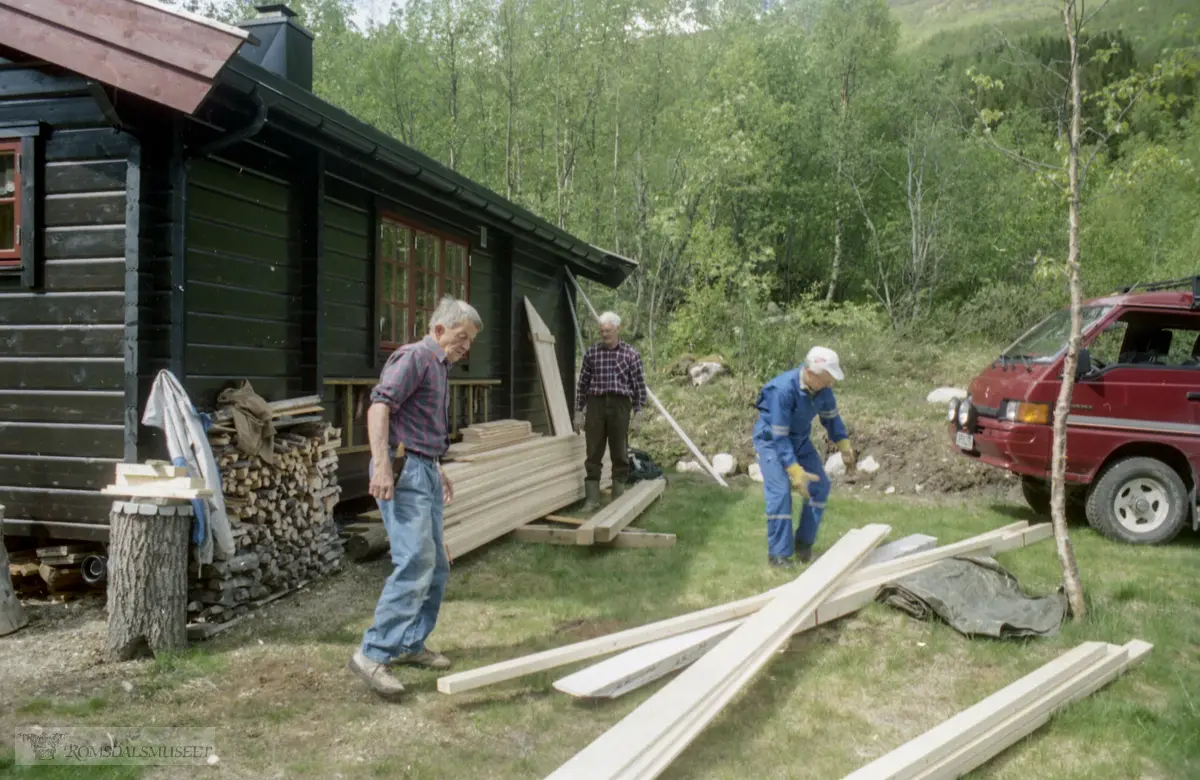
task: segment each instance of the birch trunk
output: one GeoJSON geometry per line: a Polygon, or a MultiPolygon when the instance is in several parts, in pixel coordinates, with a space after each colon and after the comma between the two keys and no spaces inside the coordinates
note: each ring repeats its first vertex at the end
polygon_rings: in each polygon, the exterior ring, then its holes
{"type": "Polygon", "coordinates": [[[1057,552],[1063,571],[1064,586],[1072,614],[1077,620],[1085,617],[1086,609],[1079,571],[1068,532],[1065,507],[1065,484],[1067,428],[1081,336],[1081,303],[1079,227],[1080,186],[1079,173],[1079,152],[1082,104],[1079,80],[1079,60],[1077,44],[1077,12],[1075,0],[1064,0],[1064,19],[1071,56],[1070,70],[1072,109],[1069,138],[1068,176],[1069,182],[1069,236],[1067,268],[1070,297],[1071,323],[1061,387],[1055,410],[1054,421],[1051,496],[1051,512],[1057,552]]]}

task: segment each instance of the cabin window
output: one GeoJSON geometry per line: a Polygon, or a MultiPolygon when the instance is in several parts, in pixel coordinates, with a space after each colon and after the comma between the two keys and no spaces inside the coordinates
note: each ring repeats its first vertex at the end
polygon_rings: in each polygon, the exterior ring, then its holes
{"type": "Polygon", "coordinates": [[[380,349],[389,351],[401,345],[418,340],[427,332],[429,320],[443,294],[469,301],[469,247],[465,242],[424,228],[390,215],[380,217],[379,238],[379,273],[378,294],[380,349]]]}
{"type": "Polygon", "coordinates": [[[5,269],[20,268],[22,263],[21,242],[24,237],[21,234],[21,207],[22,193],[20,169],[20,141],[0,141],[0,267],[5,269]]]}

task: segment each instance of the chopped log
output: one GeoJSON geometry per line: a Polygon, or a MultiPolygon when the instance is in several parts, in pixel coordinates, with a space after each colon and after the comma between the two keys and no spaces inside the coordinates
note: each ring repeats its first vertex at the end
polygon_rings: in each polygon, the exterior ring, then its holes
{"type": "Polygon", "coordinates": [[[187,582],[189,533],[192,520],[191,505],[168,506],[138,505],[116,502],[110,516],[111,548],[108,593],[108,631],[105,656],[111,661],[122,661],[146,655],[186,649],[187,582]],[[126,511],[137,505],[136,512],[126,511]]]}
{"type": "Polygon", "coordinates": [[[351,535],[346,541],[346,552],[354,561],[362,561],[381,554],[389,549],[390,545],[386,531],[382,524],[374,524],[364,532],[351,535]]]}

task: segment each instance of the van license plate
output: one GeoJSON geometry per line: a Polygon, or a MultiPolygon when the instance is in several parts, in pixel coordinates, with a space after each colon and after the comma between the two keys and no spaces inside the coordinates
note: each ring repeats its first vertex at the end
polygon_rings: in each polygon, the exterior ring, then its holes
{"type": "Polygon", "coordinates": [[[974,438],[972,435],[962,432],[956,432],[956,443],[959,448],[966,451],[970,451],[974,449],[974,438]]]}

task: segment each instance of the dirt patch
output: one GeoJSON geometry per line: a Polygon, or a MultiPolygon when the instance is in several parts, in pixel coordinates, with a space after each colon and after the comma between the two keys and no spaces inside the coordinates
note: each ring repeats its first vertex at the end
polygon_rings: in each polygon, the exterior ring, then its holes
{"type": "Polygon", "coordinates": [[[581,619],[563,623],[555,626],[554,634],[570,642],[586,640],[618,632],[626,627],[622,622],[614,619],[596,620],[581,619]]]}

